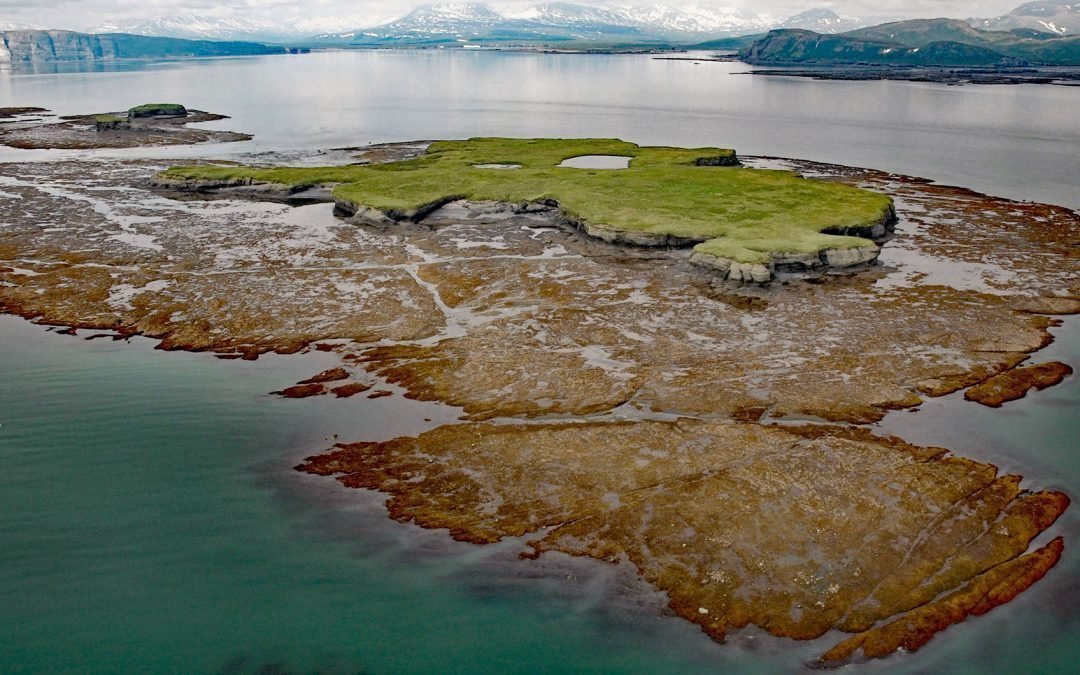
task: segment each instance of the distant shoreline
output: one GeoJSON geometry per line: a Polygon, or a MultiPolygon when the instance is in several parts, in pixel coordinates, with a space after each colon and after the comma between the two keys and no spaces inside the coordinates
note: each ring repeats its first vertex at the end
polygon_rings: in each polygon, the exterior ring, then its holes
{"type": "MultiPolygon", "coordinates": [[[[798,64],[779,64],[762,67],[747,63],[756,69],[732,73],[738,75],[757,75],[799,77],[822,80],[877,81],[885,80],[955,84],[1053,84],[1063,86],[1080,86],[1080,67],[1068,66],[1032,66],[1003,68],[907,66],[798,64]]],[[[658,60],[726,63],[731,62],[745,63],[734,54],[710,57],[676,56],[657,57],[658,60]]]]}

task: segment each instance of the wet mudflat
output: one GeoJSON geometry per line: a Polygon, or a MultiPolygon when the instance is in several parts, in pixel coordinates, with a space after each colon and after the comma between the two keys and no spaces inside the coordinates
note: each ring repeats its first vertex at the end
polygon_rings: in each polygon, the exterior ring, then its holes
{"type": "Polygon", "coordinates": [[[179,116],[151,116],[129,119],[126,112],[70,115],[58,117],[46,109],[35,107],[20,108],[0,108],[0,144],[23,150],[90,149],[112,149],[236,142],[252,140],[250,135],[236,132],[207,130],[186,125],[229,119],[223,115],[191,110],[179,116]]]}
{"type": "Polygon", "coordinates": [[[541,214],[515,214],[495,206],[450,205],[421,223],[378,231],[336,220],[327,204],[298,207],[246,201],[177,201],[144,189],[155,163],[121,161],[88,173],[86,162],[3,166],[0,189],[13,208],[0,230],[0,302],[7,311],[53,323],[152,336],[166,348],[213,351],[227,357],[303,351],[318,343],[350,382],[459,407],[467,421],[398,440],[358,438],[301,467],[391,494],[392,516],[450,530],[455,539],[487,542],[506,537],[536,538],[531,549],[630,562],[652,585],[668,593],[673,610],[720,638],[749,623],[781,636],[812,638],[836,627],[853,633],[869,657],[916,646],[965,613],[989,610],[979,597],[1007,600],[1039,578],[1058,558],[1060,542],[1029,544],[1067,505],[1058,491],[1027,492],[991,466],[851,430],[897,408],[962,389],[1032,360],[1029,354],[1047,344],[1054,315],[1077,312],[1077,214],[1061,208],[1011,202],[886,174],[802,162],[792,165],[807,174],[883,190],[896,198],[901,222],[878,267],[843,276],[796,278],[764,288],[726,285],[687,264],[685,251],[622,249],[558,229],[541,214]],[[916,616],[919,630],[903,629],[916,616]]]}

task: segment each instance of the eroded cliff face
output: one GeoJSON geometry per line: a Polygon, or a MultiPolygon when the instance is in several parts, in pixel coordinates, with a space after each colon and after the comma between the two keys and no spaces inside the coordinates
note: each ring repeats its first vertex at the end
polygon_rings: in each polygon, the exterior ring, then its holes
{"type": "Polygon", "coordinates": [[[104,34],[96,35],[60,30],[19,30],[0,33],[0,64],[16,65],[22,63],[108,60],[126,58],[149,58],[199,56],[231,56],[282,53],[284,49],[247,42],[221,42],[138,36],[125,34],[104,34]]]}
{"type": "Polygon", "coordinates": [[[49,30],[19,30],[0,34],[0,63],[12,63],[46,61],[64,61],[93,60],[105,58],[117,58],[114,45],[109,41],[96,36],[67,31],[49,30]]]}

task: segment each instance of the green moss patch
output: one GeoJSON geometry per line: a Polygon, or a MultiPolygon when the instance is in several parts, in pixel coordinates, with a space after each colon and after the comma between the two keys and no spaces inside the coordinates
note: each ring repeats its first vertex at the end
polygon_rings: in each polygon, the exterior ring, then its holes
{"type": "Polygon", "coordinates": [[[890,197],[841,184],[803,178],[792,172],[721,165],[735,162],[735,151],[716,148],[643,147],[615,139],[525,139],[477,138],[433,143],[426,155],[410,160],[367,166],[295,168],[258,168],[227,166],[174,167],[163,173],[166,178],[206,180],[250,179],[298,188],[318,184],[338,184],[333,193],[338,201],[357,207],[370,207],[399,217],[454,198],[515,203],[555,200],[569,218],[617,232],[655,234],[701,242],[696,250],[745,263],[767,262],[770,253],[815,253],[824,249],[874,246],[870,240],[822,233],[869,226],[884,221],[893,210],[890,197]],[[617,155],[633,157],[627,170],[611,171],[558,167],[565,159],[585,155],[617,155]],[[514,171],[497,171],[476,167],[502,164],[520,165],[514,171]]]}
{"type": "Polygon", "coordinates": [[[129,109],[128,114],[129,118],[140,118],[162,116],[186,116],[188,112],[184,105],[169,103],[152,103],[138,106],[129,109]]]}

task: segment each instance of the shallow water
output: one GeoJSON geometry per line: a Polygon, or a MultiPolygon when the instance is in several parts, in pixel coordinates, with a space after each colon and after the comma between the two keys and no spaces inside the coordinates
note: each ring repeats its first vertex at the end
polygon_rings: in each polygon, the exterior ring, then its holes
{"type": "Polygon", "coordinates": [[[5,672],[207,672],[236,666],[245,673],[275,663],[286,671],[357,672],[559,672],[567,667],[594,672],[704,672],[725,663],[764,673],[767,665],[716,644],[680,620],[660,617],[661,598],[613,566],[555,556],[536,562],[517,561],[522,542],[486,547],[454,542],[444,534],[395,523],[386,518],[381,497],[290,470],[302,457],[330,446],[334,432],[345,438],[389,438],[432,426],[452,411],[395,398],[370,401],[288,401],[266,394],[330,362],[318,355],[223,362],[208,355],[154,353],[148,339],[119,344],[61,336],[13,317],[0,317],[0,367],[6,385],[0,392],[0,508],[4,564],[0,569],[0,650],[5,672]]]}
{"type": "MultiPolygon", "coordinates": [[[[531,562],[516,560],[521,541],[483,548],[451,541],[445,533],[390,522],[377,496],[289,470],[299,459],[341,440],[377,440],[421,431],[453,417],[456,411],[400,398],[286,401],[266,394],[331,364],[319,354],[225,363],[207,355],[153,352],[149,341],[86,341],[45,331],[20,319],[0,316],[0,513],[0,670],[7,672],[250,672],[269,667],[286,672],[774,672],[796,668],[822,648],[747,633],[719,646],[684,621],[664,616],[663,599],[616,566],[550,555],[531,562]]],[[[747,153],[798,156],[921,174],[1004,195],[1080,206],[1080,125],[1073,116],[1080,92],[1061,87],[949,87],[928,84],[823,82],[729,75],[745,66],[657,61],[645,56],[431,53],[339,53],[197,62],[61,75],[0,75],[0,105],[45,105],[67,115],[168,99],[235,116],[214,126],[257,133],[253,143],[101,154],[184,157],[353,145],[370,141],[478,135],[618,136],[638,142],[684,145],[733,145],[747,153]]],[[[1066,556],[1057,568],[1013,603],[948,631],[918,653],[848,670],[903,672],[1071,672],[1080,642],[1080,614],[1076,609],[1080,512],[1075,505],[1053,531],[1066,534],[1066,556]]],[[[993,411],[952,396],[889,417],[879,427],[913,441],[943,445],[1026,476],[1026,486],[1080,493],[1080,456],[1077,449],[1080,378],[993,411]]],[[[1080,364],[1080,321],[1068,319],[1057,342],[1035,358],[1080,364]]],[[[0,159],[76,156],[80,153],[1,151],[0,159]]]]}
{"type": "Polygon", "coordinates": [[[632,157],[608,155],[584,155],[564,160],[559,166],[566,168],[602,170],[616,170],[628,168],[632,157]]]}
{"type": "MultiPolygon", "coordinates": [[[[87,341],[54,333],[14,317],[0,317],[0,368],[6,385],[0,392],[0,504],[4,565],[0,567],[0,648],[6,672],[251,672],[268,665],[291,671],[352,672],[716,672],[761,673],[792,669],[820,652],[821,646],[780,641],[758,634],[735,636],[729,645],[716,645],[693,626],[663,614],[663,599],[616,566],[550,554],[537,561],[519,561],[520,540],[484,547],[454,542],[442,533],[387,520],[380,496],[288,470],[302,457],[331,445],[333,437],[383,439],[433,426],[455,411],[395,398],[370,401],[287,401],[265,394],[331,363],[324,355],[265,357],[256,362],[219,361],[208,355],[153,352],[149,340],[87,341]]],[[[915,655],[867,665],[864,671],[1064,672],[1080,643],[1080,613],[1071,602],[1080,562],[1070,545],[1061,566],[1010,605],[951,630],[915,655]]],[[[881,426],[921,441],[950,444],[970,456],[999,461],[1006,470],[1022,471],[1041,486],[1072,490],[1080,481],[1071,415],[1080,405],[1077,377],[1009,406],[1002,415],[953,398],[930,403],[924,414],[899,413],[881,426]]],[[[1050,357],[1080,360],[1080,331],[1069,330],[1050,357]]],[[[1080,534],[1080,520],[1071,509],[1064,528],[1070,543],[1080,534]]]]}

